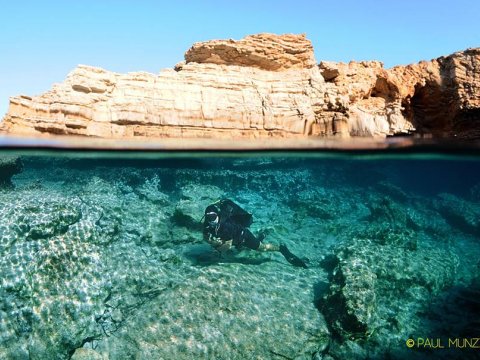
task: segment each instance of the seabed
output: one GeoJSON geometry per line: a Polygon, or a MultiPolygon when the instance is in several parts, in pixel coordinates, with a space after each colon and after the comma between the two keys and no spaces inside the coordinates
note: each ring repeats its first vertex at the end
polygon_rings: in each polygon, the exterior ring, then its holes
{"type": "Polygon", "coordinates": [[[476,143],[459,146],[393,139],[361,145],[323,141],[301,146],[294,142],[262,143],[211,147],[211,143],[147,142],[107,142],[78,139],[66,140],[1,138],[0,177],[0,358],[5,359],[436,359],[477,359],[480,349],[471,346],[443,348],[420,346],[420,338],[448,344],[449,339],[468,344],[480,336],[480,160],[476,143]],[[308,261],[308,269],[292,267],[280,254],[237,250],[219,256],[202,238],[200,223],[205,207],[222,196],[232,199],[253,215],[252,232],[265,232],[267,242],[287,244],[291,251],[308,261]]]}

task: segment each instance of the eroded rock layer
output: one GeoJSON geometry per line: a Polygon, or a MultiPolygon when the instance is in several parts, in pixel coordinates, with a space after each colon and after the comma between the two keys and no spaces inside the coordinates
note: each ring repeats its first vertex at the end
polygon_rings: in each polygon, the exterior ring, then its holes
{"type": "Polygon", "coordinates": [[[55,84],[50,91],[36,97],[18,96],[10,98],[10,107],[1,126],[3,131],[12,134],[67,134],[115,138],[148,137],[205,137],[236,138],[330,136],[384,136],[416,132],[444,136],[477,137],[480,114],[480,49],[471,49],[427,62],[385,69],[379,61],[341,63],[325,62],[316,65],[312,45],[305,35],[288,35],[257,34],[239,40],[216,40],[195,44],[185,53],[185,61],[176,65],[175,69],[166,69],[157,74],[141,72],[120,74],[93,67],[81,65],[72,71],[63,83],[55,84]]]}

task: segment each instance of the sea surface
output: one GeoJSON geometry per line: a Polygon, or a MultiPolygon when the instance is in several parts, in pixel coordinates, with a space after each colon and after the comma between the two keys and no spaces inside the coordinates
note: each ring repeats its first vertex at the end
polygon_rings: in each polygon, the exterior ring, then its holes
{"type": "Polygon", "coordinates": [[[322,359],[480,359],[480,156],[451,152],[319,152],[161,152],[4,149],[0,154],[0,359],[322,359]],[[222,198],[230,199],[253,215],[252,234],[265,234],[264,243],[283,244],[309,265],[305,268],[292,266],[280,253],[235,248],[220,254],[202,239],[202,219],[206,206],[222,198]]]}

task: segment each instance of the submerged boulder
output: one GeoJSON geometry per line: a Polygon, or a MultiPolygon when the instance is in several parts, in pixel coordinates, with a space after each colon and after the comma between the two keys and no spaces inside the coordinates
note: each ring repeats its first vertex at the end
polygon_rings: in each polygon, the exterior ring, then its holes
{"type": "Polygon", "coordinates": [[[1,206],[0,217],[0,268],[2,276],[0,282],[0,316],[3,320],[0,342],[6,348],[6,352],[0,351],[0,358],[12,358],[17,350],[10,345],[16,344],[21,351],[28,352],[31,359],[66,358],[62,355],[81,345],[82,339],[97,333],[98,329],[94,319],[94,314],[102,311],[102,300],[107,296],[107,278],[100,276],[104,264],[100,258],[99,247],[95,244],[102,233],[93,220],[96,216],[79,199],[37,189],[0,193],[1,206]]]}
{"type": "Polygon", "coordinates": [[[339,335],[346,339],[355,339],[367,337],[375,326],[377,309],[375,287],[377,276],[365,261],[355,261],[353,262],[343,261],[335,268],[331,285],[322,305],[322,311],[329,322],[333,330],[339,335]]]}
{"type": "Polygon", "coordinates": [[[322,264],[330,274],[330,286],[318,303],[319,308],[324,315],[329,327],[339,340],[331,346],[330,354],[342,358],[341,354],[348,353],[353,341],[373,357],[384,358],[389,348],[394,348],[416,330],[416,318],[440,292],[452,285],[457,274],[458,258],[445,247],[434,247],[420,243],[415,247],[410,246],[412,234],[410,230],[396,230],[391,228],[387,231],[369,231],[338,247],[330,258],[322,264]],[[382,346],[374,346],[378,341],[382,341],[382,346]],[[375,237],[384,237],[382,240],[375,237]],[[389,344],[385,343],[386,338],[389,344]]]}
{"type": "Polygon", "coordinates": [[[78,348],[74,353],[71,358],[70,360],[107,360],[109,356],[104,356],[96,351],[92,349],[84,348],[78,348]]]}
{"type": "Polygon", "coordinates": [[[0,157],[0,188],[7,186],[12,186],[11,179],[13,175],[17,174],[22,172],[23,168],[23,164],[20,157],[11,155],[7,155],[1,154],[0,157]]]}
{"type": "Polygon", "coordinates": [[[453,195],[444,193],[439,195],[439,196],[434,202],[434,207],[451,227],[464,233],[469,235],[478,236],[480,235],[480,207],[477,203],[464,200],[453,195]]]}

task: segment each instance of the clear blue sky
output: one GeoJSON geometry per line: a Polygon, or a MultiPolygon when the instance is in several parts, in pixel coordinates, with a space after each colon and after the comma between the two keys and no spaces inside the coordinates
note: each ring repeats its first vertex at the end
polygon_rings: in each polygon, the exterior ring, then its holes
{"type": "Polygon", "coordinates": [[[314,46],[317,61],[324,60],[340,61],[377,59],[383,61],[386,67],[431,59],[470,47],[480,47],[480,0],[377,0],[298,0],[294,1],[270,0],[215,1],[211,0],[144,1],[104,0],[22,1],[2,1],[0,8],[0,119],[6,111],[9,96],[21,94],[36,95],[50,88],[52,83],[61,81],[78,64],[88,64],[119,72],[143,70],[155,73],[161,68],[170,67],[183,59],[184,52],[196,41],[231,38],[239,39],[249,34],[261,32],[286,33],[306,33],[314,46]]]}

